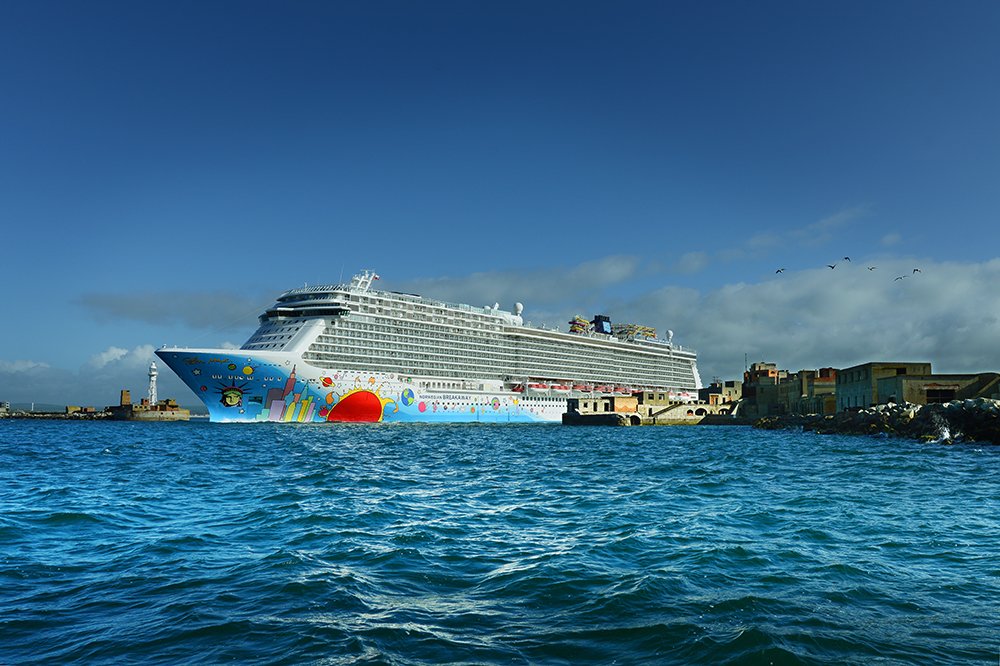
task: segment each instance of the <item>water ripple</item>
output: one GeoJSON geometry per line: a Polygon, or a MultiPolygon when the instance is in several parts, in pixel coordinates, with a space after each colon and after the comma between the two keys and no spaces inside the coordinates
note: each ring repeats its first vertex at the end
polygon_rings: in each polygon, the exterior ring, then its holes
{"type": "Polygon", "coordinates": [[[6,421],[0,432],[0,663],[182,663],[230,661],[277,664],[570,663],[835,664],[996,663],[999,619],[1000,448],[926,445],[903,441],[722,428],[570,428],[523,426],[306,426],[20,422],[6,421]]]}

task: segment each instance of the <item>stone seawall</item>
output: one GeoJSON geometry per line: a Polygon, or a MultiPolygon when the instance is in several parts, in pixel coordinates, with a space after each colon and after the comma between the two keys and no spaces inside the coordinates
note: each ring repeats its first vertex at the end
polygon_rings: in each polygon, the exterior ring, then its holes
{"type": "Polygon", "coordinates": [[[852,412],[843,412],[832,416],[812,415],[801,416],[795,415],[762,417],[753,426],[763,429],[783,429],[798,428],[824,434],[855,434],[874,435],[883,434],[946,443],[969,441],[1000,444],[1000,401],[983,398],[922,406],[913,404],[887,404],[852,412]]]}

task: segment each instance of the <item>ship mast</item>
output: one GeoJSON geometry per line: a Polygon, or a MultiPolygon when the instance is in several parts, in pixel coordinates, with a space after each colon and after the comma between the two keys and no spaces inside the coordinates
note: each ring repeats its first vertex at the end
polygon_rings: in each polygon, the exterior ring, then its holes
{"type": "Polygon", "coordinates": [[[351,288],[363,291],[368,291],[371,285],[374,280],[379,280],[380,276],[372,271],[368,270],[364,270],[363,272],[354,276],[351,282],[351,288]]]}
{"type": "Polygon", "coordinates": [[[156,386],[157,376],[157,370],[155,362],[151,362],[148,373],[149,380],[148,399],[150,406],[156,405],[157,401],[157,390],[156,386]]]}

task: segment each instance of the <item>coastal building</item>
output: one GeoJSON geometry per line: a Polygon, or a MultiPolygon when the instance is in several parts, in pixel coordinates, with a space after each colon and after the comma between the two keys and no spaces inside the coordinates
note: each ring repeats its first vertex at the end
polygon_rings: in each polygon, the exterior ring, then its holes
{"type": "Polygon", "coordinates": [[[919,375],[901,374],[880,378],[877,382],[877,391],[880,403],[898,403],[905,402],[923,405],[978,398],[1000,399],[1000,374],[991,372],[974,374],[937,374],[919,375]]]}
{"type": "Polygon", "coordinates": [[[709,414],[718,415],[726,415],[731,414],[737,402],[729,402],[725,403],[718,401],[711,403],[704,401],[677,400],[671,395],[660,392],[646,391],[635,394],[637,401],[637,411],[643,418],[655,423],[664,420],[674,420],[692,418],[696,417],[700,418],[709,414]]]}
{"type": "Polygon", "coordinates": [[[744,405],[741,410],[744,415],[753,418],[786,413],[786,409],[782,405],[779,395],[779,383],[788,377],[788,371],[778,368],[775,363],[755,362],[744,373],[744,379],[742,385],[742,394],[744,405]]]}
{"type": "MultiPolygon", "coordinates": [[[[836,398],[837,412],[870,407],[880,403],[879,380],[903,376],[924,376],[931,375],[931,363],[903,362],[871,362],[838,370],[836,384],[836,398]]],[[[901,390],[897,395],[902,395],[901,390]]]]}
{"type": "Polygon", "coordinates": [[[806,414],[820,414],[828,415],[836,413],[836,384],[838,372],[835,368],[820,368],[807,384],[807,389],[801,413],[806,414]]]}
{"type": "Polygon", "coordinates": [[[836,409],[837,370],[829,367],[812,370],[804,369],[794,373],[779,368],[773,363],[755,363],[745,372],[742,390],[743,399],[739,410],[740,414],[750,418],[791,414],[834,414],[836,409]]]}
{"type": "Polygon", "coordinates": [[[743,398],[743,382],[736,380],[728,380],[714,379],[709,386],[699,390],[698,395],[699,401],[715,405],[726,404],[736,402],[743,398]]]}
{"type": "Polygon", "coordinates": [[[635,395],[628,396],[596,396],[585,398],[568,398],[567,403],[567,409],[585,413],[637,413],[639,401],[635,395]]]}
{"type": "Polygon", "coordinates": [[[567,424],[582,424],[587,423],[601,425],[638,425],[642,423],[638,411],[638,397],[634,395],[624,396],[598,396],[579,398],[570,398],[566,400],[566,411],[562,416],[562,423],[567,424]]]}
{"type": "Polygon", "coordinates": [[[566,402],[566,411],[563,415],[562,422],[569,425],[609,425],[698,424],[709,418],[719,417],[718,423],[735,422],[731,417],[739,402],[712,404],[679,399],[667,392],[645,391],[628,396],[596,396],[589,398],[569,398],[566,402]]]}
{"type": "Polygon", "coordinates": [[[829,367],[792,373],[779,369],[773,363],[754,363],[744,375],[743,398],[739,413],[750,418],[796,414],[818,414],[829,415],[891,402],[907,402],[922,405],[977,398],[1000,399],[1000,373],[989,372],[973,374],[933,374],[930,362],[870,362],[841,369],[829,367]]]}
{"type": "Polygon", "coordinates": [[[764,362],[754,362],[744,373],[744,384],[777,384],[779,380],[787,376],[789,371],[777,368],[777,364],[764,362]]]}
{"type": "Polygon", "coordinates": [[[833,368],[828,367],[815,370],[808,370],[804,369],[789,375],[779,383],[779,402],[787,414],[833,414],[836,410],[836,397],[835,399],[837,370],[833,368]]]}

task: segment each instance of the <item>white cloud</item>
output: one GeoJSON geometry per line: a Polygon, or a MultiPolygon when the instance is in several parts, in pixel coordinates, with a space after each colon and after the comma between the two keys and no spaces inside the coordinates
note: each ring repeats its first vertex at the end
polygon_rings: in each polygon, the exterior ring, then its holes
{"type": "Polygon", "coordinates": [[[708,264],[708,255],[704,252],[688,252],[681,256],[674,266],[674,270],[679,273],[686,274],[692,274],[702,271],[708,264]]]}
{"type": "Polygon", "coordinates": [[[696,349],[704,376],[737,377],[742,371],[745,352],[751,361],[767,360],[791,370],[826,366],[843,367],[874,360],[932,361],[936,372],[1000,371],[1000,354],[995,341],[1000,338],[1000,293],[983,286],[1000,282],[1000,259],[979,264],[923,263],[920,273],[913,273],[914,261],[884,261],[875,272],[853,264],[835,271],[820,269],[785,273],[756,284],[735,284],[704,292],[666,287],[616,306],[618,319],[635,319],[662,329],[673,328],[676,342],[696,349]]]}
{"type": "Polygon", "coordinates": [[[811,231],[830,230],[842,227],[856,220],[866,216],[870,213],[870,206],[863,204],[864,205],[855,206],[839,211],[822,219],[817,222],[807,226],[806,230],[811,231]]]}
{"type": "Polygon", "coordinates": [[[180,324],[199,329],[219,330],[242,329],[254,324],[258,315],[274,301],[274,295],[233,293],[219,291],[212,292],[165,291],[161,292],[123,293],[89,293],[80,297],[79,302],[95,319],[115,321],[121,320],[142,322],[160,326],[180,324]]]}
{"type": "Polygon", "coordinates": [[[834,238],[834,232],[870,214],[870,207],[865,204],[844,209],[801,228],[793,230],[789,233],[789,237],[796,239],[801,245],[814,246],[826,244],[834,238]]]}
{"type": "Polygon", "coordinates": [[[753,235],[746,243],[747,247],[753,250],[762,250],[777,247],[783,245],[783,240],[781,236],[775,233],[769,232],[763,232],[753,235]]]}
{"type": "Polygon", "coordinates": [[[697,350],[703,377],[739,377],[745,359],[771,361],[791,370],[829,366],[843,367],[874,360],[905,360],[930,361],[939,372],[1000,371],[1000,354],[994,342],[1000,338],[1000,294],[983,286],[1000,282],[1000,259],[978,264],[916,262],[911,259],[882,259],[872,272],[866,262],[841,262],[834,271],[822,268],[771,274],[761,281],[728,284],[711,290],[668,286],[650,288],[648,278],[633,270],[634,279],[621,281],[619,290],[586,278],[587,270],[506,275],[495,273],[425,282],[427,296],[441,296],[437,287],[447,285],[471,291],[482,290],[471,303],[493,301],[484,294],[507,278],[525,290],[533,304],[541,301],[544,307],[526,309],[527,318],[560,326],[576,313],[604,312],[619,322],[629,321],[655,326],[663,337],[672,328],[675,342],[697,350]]]}
{"type": "MultiPolygon", "coordinates": [[[[110,404],[117,404],[119,391],[124,388],[132,389],[133,394],[144,394],[148,383],[149,363],[155,359],[153,345],[145,344],[128,349],[113,346],[92,356],[77,369],[57,368],[43,362],[29,361],[0,361],[0,400],[21,403],[33,402],[60,405],[70,404],[103,407],[110,404]]],[[[171,371],[159,373],[160,395],[180,398],[186,404],[197,404],[197,400],[171,371]]]]}
{"type": "Polygon", "coordinates": [[[112,346],[106,350],[90,358],[89,364],[97,368],[102,368],[111,363],[119,360],[128,353],[127,349],[112,346]]]}
{"type": "Polygon", "coordinates": [[[898,232],[893,232],[883,236],[881,240],[881,244],[885,246],[892,246],[898,244],[902,240],[902,236],[898,232]]]}
{"type": "MultiPolygon", "coordinates": [[[[838,211],[819,220],[797,228],[778,230],[764,230],[753,234],[738,247],[721,248],[704,257],[704,265],[698,265],[697,270],[683,270],[681,266],[689,255],[697,255],[702,253],[689,253],[680,258],[674,268],[679,273],[692,273],[703,269],[711,259],[723,262],[741,261],[749,258],[766,256],[790,246],[814,248],[829,243],[835,239],[837,230],[846,227],[870,214],[871,207],[867,205],[858,205],[838,211]]],[[[692,261],[694,257],[686,260],[692,261]]]]}
{"type": "Polygon", "coordinates": [[[474,273],[468,276],[427,278],[393,283],[393,288],[447,301],[480,305],[491,305],[496,302],[509,311],[517,301],[537,307],[539,312],[547,306],[562,304],[581,295],[588,295],[584,300],[590,303],[593,299],[590,295],[626,281],[636,276],[640,263],[638,258],[625,255],[614,255],[569,267],[559,266],[529,271],[501,271],[474,273]]]}
{"type": "Polygon", "coordinates": [[[110,366],[117,367],[137,368],[141,367],[148,368],[149,363],[154,360],[154,349],[152,345],[140,345],[131,350],[113,346],[104,351],[92,356],[87,365],[95,370],[103,370],[110,366]]]}
{"type": "Polygon", "coordinates": [[[23,373],[35,370],[49,368],[48,364],[41,362],[29,360],[20,360],[8,361],[0,360],[0,373],[23,373]]]}

